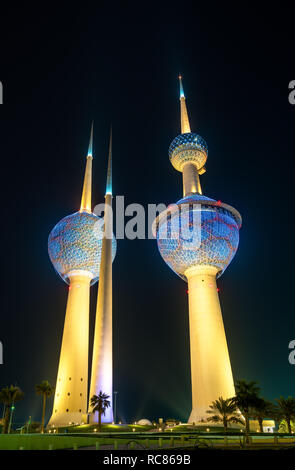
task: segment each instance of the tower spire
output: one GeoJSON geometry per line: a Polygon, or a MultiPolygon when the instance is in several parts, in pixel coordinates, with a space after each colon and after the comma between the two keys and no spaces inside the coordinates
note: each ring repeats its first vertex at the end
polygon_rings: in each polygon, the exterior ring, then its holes
{"type": "Polygon", "coordinates": [[[184,92],[182,82],[182,77],[183,76],[179,75],[180,92],[180,96],[181,116],[181,132],[182,134],[186,133],[190,133],[191,131],[188,115],[187,110],[184,92]]]}
{"type": "Polygon", "coordinates": [[[93,150],[93,121],[92,121],[90,137],[89,145],[86,160],[86,167],[84,179],[83,189],[81,203],[80,212],[86,212],[91,213],[91,197],[92,175],[92,166],[93,154],[92,156],[93,150]]]}
{"type": "Polygon", "coordinates": [[[112,127],[111,125],[110,134],[109,148],[108,165],[107,174],[106,191],[106,195],[110,194],[111,196],[112,192],[112,127]]]}

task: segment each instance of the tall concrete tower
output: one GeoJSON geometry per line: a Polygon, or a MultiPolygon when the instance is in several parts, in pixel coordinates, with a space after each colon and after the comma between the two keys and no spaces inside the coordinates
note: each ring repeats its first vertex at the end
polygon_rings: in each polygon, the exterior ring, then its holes
{"type": "Polygon", "coordinates": [[[217,288],[216,279],[222,274],[233,258],[238,247],[241,216],[234,208],[224,203],[202,195],[200,175],[204,173],[208,154],[207,145],[203,138],[191,131],[181,77],[179,77],[180,83],[181,133],[174,139],[170,146],[169,153],[170,161],[174,168],[183,173],[183,198],[169,207],[156,218],[153,226],[160,254],[172,270],[188,283],[191,375],[192,397],[192,409],[189,419],[189,423],[205,421],[208,416],[206,412],[213,400],[221,396],[226,399],[235,395],[233,378],[217,288]]]}
{"type": "Polygon", "coordinates": [[[92,412],[90,402],[92,395],[98,395],[100,391],[108,395],[111,405],[102,417],[102,422],[110,424],[113,420],[113,367],[112,326],[112,262],[116,253],[116,240],[113,235],[112,194],[112,132],[111,130],[110,138],[105,202],[104,219],[104,236],[102,242],[101,260],[96,313],[95,330],[93,349],[91,380],[90,386],[89,405],[90,422],[97,421],[97,417],[92,412]]]}
{"type": "Polygon", "coordinates": [[[86,159],[86,167],[80,211],[63,218],[51,231],[48,241],[48,249],[50,258],[56,271],[69,286],[69,290],[57,378],[52,416],[49,422],[49,426],[59,426],[85,422],[87,418],[88,366],[89,342],[89,298],[90,286],[98,280],[100,267],[103,229],[103,220],[92,213],[91,208],[91,195],[93,124],[92,126],[89,147],[86,159]]]}

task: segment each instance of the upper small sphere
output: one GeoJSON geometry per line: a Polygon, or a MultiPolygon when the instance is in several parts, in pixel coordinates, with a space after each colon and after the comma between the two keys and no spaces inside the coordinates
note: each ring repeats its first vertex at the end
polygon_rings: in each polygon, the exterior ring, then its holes
{"type": "Polygon", "coordinates": [[[185,133],[177,136],[172,142],[169,149],[169,157],[172,164],[175,169],[181,172],[184,164],[189,162],[195,164],[198,170],[202,168],[205,164],[208,156],[208,150],[207,145],[205,141],[202,137],[197,134],[193,133],[185,133]]]}
{"type": "MultiPolygon", "coordinates": [[[[68,272],[75,270],[82,270],[90,272],[93,276],[91,284],[95,283],[99,277],[104,220],[96,215],[85,212],[77,212],[64,218],[54,227],[49,236],[48,241],[48,252],[55,269],[65,282],[69,283],[68,272]]],[[[112,255],[114,260],[116,252],[116,240],[113,236],[112,245],[112,255]]]]}

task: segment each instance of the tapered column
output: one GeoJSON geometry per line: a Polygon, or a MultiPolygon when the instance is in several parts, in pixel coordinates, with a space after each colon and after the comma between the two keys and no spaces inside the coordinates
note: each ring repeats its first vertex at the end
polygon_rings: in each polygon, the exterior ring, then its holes
{"type": "Polygon", "coordinates": [[[92,154],[93,140],[93,123],[92,121],[90,138],[88,152],[86,162],[86,167],[83,186],[82,196],[81,203],[80,212],[86,212],[91,213],[91,196],[92,190],[91,192],[92,182],[92,162],[93,158],[92,154]]]}
{"type": "Polygon", "coordinates": [[[206,421],[209,415],[206,412],[212,402],[220,397],[226,399],[234,396],[235,392],[231,366],[230,361],[220,305],[216,283],[217,268],[210,266],[204,266],[200,265],[188,269],[185,273],[188,281],[189,297],[190,354],[191,358],[192,411],[189,420],[190,423],[204,420],[206,421]]]}
{"type": "Polygon", "coordinates": [[[200,180],[197,168],[193,163],[188,162],[183,165],[182,169],[183,177],[183,193],[184,197],[189,195],[192,194],[202,194],[201,186],[200,184],[200,180]]]}
{"type": "Polygon", "coordinates": [[[89,302],[90,282],[92,278],[92,274],[87,271],[79,270],[75,270],[68,274],[70,281],[68,298],[65,319],[60,357],[54,401],[53,412],[50,420],[48,426],[54,425],[55,426],[69,425],[69,423],[79,423],[86,422],[87,404],[88,374],[88,355],[89,333],[89,302]]]}
{"type": "Polygon", "coordinates": [[[112,331],[112,209],[111,204],[112,198],[112,194],[106,194],[105,199],[105,213],[104,217],[105,227],[105,235],[102,242],[102,250],[98,292],[94,342],[93,349],[92,368],[89,401],[90,422],[97,422],[97,413],[93,414],[90,404],[91,396],[98,395],[100,391],[108,395],[111,406],[106,409],[105,415],[102,416],[102,422],[108,423],[113,422],[113,362],[112,331]]]}

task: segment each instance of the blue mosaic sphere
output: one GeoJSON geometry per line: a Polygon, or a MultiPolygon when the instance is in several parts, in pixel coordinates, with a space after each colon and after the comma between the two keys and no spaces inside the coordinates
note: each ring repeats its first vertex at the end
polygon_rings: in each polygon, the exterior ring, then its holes
{"type": "Polygon", "coordinates": [[[208,150],[207,145],[205,141],[202,137],[197,134],[193,133],[183,133],[185,134],[178,135],[172,142],[169,148],[169,157],[172,164],[175,169],[182,172],[183,165],[188,162],[194,163],[199,171],[205,164],[208,156],[208,150]]]}
{"type": "Polygon", "coordinates": [[[237,250],[239,241],[239,229],[241,225],[241,216],[235,209],[228,205],[202,195],[193,195],[182,199],[159,215],[155,222],[155,233],[160,254],[171,269],[184,279],[186,270],[191,267],[201,265],[208,265],[216,267],[218,271],[218,277],[223,273],[233,258],[237,250]]]}
{"type": "MultiPolygon", "coordinates": [[[[84,270],[90,272],[93,276],[91,285],[95,283],[99,277],[104,219],[95,215],[84,212],[77,212],[64,218],[54,227],[49,236],[48,241],[48,250],[50,259],[55,269],[62,279],[69,284],[68,273],[73,270],[84,270]]],[[[114,259],[116,252],[116,240],[113,236],[112,245],[112,259],[114,259]]]]}

